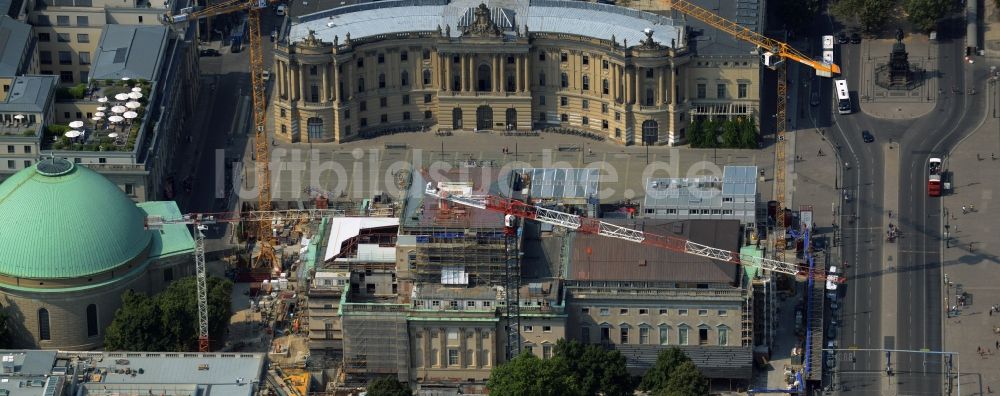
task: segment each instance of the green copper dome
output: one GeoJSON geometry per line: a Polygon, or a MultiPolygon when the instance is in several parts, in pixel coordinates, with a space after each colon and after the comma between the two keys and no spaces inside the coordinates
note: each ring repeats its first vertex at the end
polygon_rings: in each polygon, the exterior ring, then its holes
{"type": "Polygon", "coordinates": [[[17,173],[0,184],[0,274],[13,277],[43,279],[81,277],[110,270],[140,255],[150,242],[151,232],[144,229],[144,214],[129,197],[114,184],[96,172],[62,159],[45,159],[17,173]]]}

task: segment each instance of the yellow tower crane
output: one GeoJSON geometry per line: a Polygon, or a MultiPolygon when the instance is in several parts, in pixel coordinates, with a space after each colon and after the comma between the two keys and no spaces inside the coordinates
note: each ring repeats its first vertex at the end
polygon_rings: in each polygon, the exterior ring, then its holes
{"type": "MultiPolygon", "coordinates": [[[[264,72],[260,26],[260,10],[277,0],[228,0],[202,8],[190,7],[182,9],[178,14],[164,14],[163,22],[171,26],[190,21],[240,11],[248,11],[249,69],[251,77],[252,113],[255,138],[254,143],[258,201],[257,211],[266,212],[271,211],[271,182],[269,165],[270,149],[265,126],[266,108],[264,72]]],[[[257,265],[271,265],[275,272],[280,271],[280,264],[274,254],[274,244],[270,222],[261,220],[258,224],[258,245],[260,249],[257,265]]]]}
{"type": "Polygon", "coordinates": [[[783,257],[785,246],[785,236],[786,228],[784,212],[785,208],[785,182],[786,176],[785,149],[787,83],[787,74],[784,61],[789,59],[811,67],[819,76],[830,77],[840,73],[840,67],[835,64],[814,60],[783,42],[772,39],[736,23],[719,16],[686,0],[663,0],[671,9],[690,16],[737,39],[753,44],[761,51],[762,60],[765,65],[777,71],[776,136],[775,180],[776,222],[776,238],[774,248],[779,257],[783,257]]]}

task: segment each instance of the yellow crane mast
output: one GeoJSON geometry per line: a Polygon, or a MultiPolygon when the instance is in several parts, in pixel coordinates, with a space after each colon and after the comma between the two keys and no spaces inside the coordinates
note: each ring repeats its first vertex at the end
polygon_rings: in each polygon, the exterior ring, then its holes
{"type": "MultiPolygon", "coordinates": [[[[267,212],[272,209],[271,194],[271,181],[269,165],[270,149],[265,125],[266,111],[265,82],[262,77],[264,72],[260,26],[260,9],[266,8],[271,1],[267,0],[228,0],[199,9],[192,7],[182,9],[177,15],[165,14],[163,20],[166,24],[173,25],[193,20],[241,11],[248,11],[249,69],[251,77],[251,91],[253,126],[254,130],[255,172],[258,190],[258,211],[267,212]]],[[[271,225],[269,221],[259,221],[257,234],[259,248],[258,265],[271,265],[275,272],[280,271],[280,265],[274,253],[271,225]]]]}
{"type": "Polygon", "coordinates": [[[775,184],[776,218],[776,227],[775,252],[782,258],[785,247],[785,185],[786,181],[785,146],[787,91],[787,75],[784,60],[789,59],[808,66],[815,70],[817,75],[829,77],[840,73],[840,67],[835,64],[814,60],[783,42],[769,38],[748,28],[719,16],[686,0],[664,0],[671,9],[690,16],[737,39],[753,44],[761,51],[764,64],[777,71],[776,130],[775,184]]]}

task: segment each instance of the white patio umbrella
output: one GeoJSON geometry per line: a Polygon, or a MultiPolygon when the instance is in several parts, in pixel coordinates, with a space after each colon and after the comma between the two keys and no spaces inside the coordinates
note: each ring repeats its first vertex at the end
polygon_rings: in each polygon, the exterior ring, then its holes
{"type": "Polygon", "coordinates": [[[122,77],[121,80],[124,81],[129,81],[130,79],[130,78],[126,76],[127,77],[122,77]]]}
{"type": "Polygon", "coordinates": [[[121,116],[115,115],[109,117],[108,120],[114,123],[120,122],[124,120],[125,119],[121,116]]]}
{"type": "Polygon", "coordinates": [[[108,99],[107,97],[102,97],[97,99],[97,101],[100,103],[105,103],[109,100],[108,99]]]}
{"type": "Polygon", "coordinates": [[[122,116],[127,119],[132,119],[137,118],[138,114],[137,112],[131,111],[127,111],[129,112],[125,112],[122,116]]]}
{"type": "Polygon", "coordinates": [[[129,99],[129,97],[127,93],[120,93],[116,95],[115,94],[115,99],[119,101],[124,101],[129,99]]]}
{"type": "Polygon", "coordinates": [[[102,120],[103,117],[101,116],[96,116],[96,115],[91,119],[94,121],[98,121],[102,120]]]}
{"type": "Polygon", "coordinates": [[[142,88],[140,87],[133,87],[131,91],[134,92],[138,93],[141,92],[142,88]]]}
{"type": "Polygon", "coordinates": [[[138,102],[134,101],[130,101],[125,104],[126,107],[130,109],[136,109],[140,107],[142,105],[138,102]]]}
{"type": "Polygon", "coordinates": [[[78,121],[73,121],[68,124],[71,128],[81,128],[84,126],[84,122],[82,121],[76,120],[78,121]]]}
{"type": "Polygon", "coordinates": [[[78,137],[82,135],[82,132],[77,130],[72,130],[68,131],[64,134],[65,136],[70,138],[74,138],[78,137]]]}
{"type": "Polygon", "coordinates": [[[127,109],[125,106],[115,106],[111,108],[111,111],[115,113],[123,113],[128,110],[127,109]]]}
{"type": "Polygon", "coordinates": [[[99,111],[93,114],[95,115],[93,116],[98,117],[104,117],[106,113],[99,111]]]}
{"type": "Polygon", "coordinates": [[[108,137],[112,138],[116,138],[120,135],[118,133],[114,132],[108,134],[108,137]]]}
{"type": "Polygon", "coordinates": [[[143,97],[143,94],[137,91],[136,91],[128,94],[129,98],[137,100],[143,97]]]}
{"type": "Polygon", "coordinates": [[[26,117],[22,114],[17,114],[12,118],[19,120],[23,119],[26,117]]]}
{"type": "Polygon", "coordinates": [[[101,106],[96,108],[97,111],[106,111],[107,109],[107,107],[105,106],[101,106]]]}

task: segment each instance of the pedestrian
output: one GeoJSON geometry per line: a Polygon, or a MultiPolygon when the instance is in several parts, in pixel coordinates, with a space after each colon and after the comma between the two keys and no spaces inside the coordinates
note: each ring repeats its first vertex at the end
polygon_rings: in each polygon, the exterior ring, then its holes
{"type": "Polygon", "coordinates": [[[892,212],[890,209],[888,212],[888,216],[891,220],[892,216],[892,212]]]}
{"type": "Polygon", "coordinates": [[[962,210],[963,214],[967,214],[968,212],[968,210],[966,206],[962,206],[962,210]]]}
{"type": "Polygon", "coordinates": [[[1000,341],[996,341],[995,348],[996,346],[996,349],[1000,350],[1000,341]]]}
{"type": "Polygon", "coordinates": [[[818,156],[823,156],[823,153],[821,149],[819,149],[818,152],[818,156]]]}

